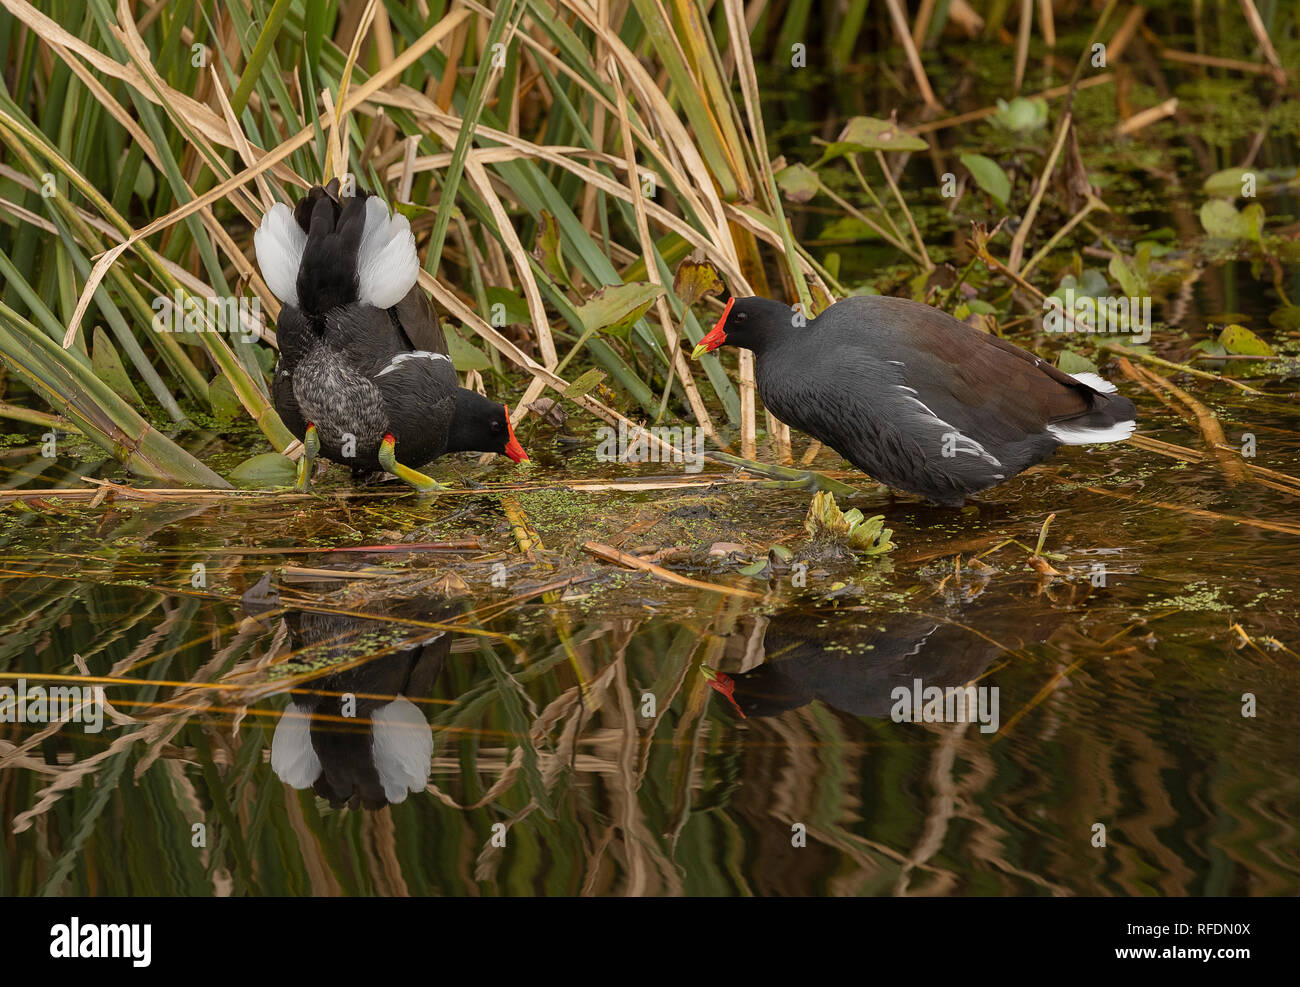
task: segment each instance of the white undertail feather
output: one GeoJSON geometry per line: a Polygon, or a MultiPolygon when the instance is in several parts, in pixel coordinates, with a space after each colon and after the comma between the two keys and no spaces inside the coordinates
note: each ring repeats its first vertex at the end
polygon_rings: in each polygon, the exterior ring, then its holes
{"type": "Polygon", "coordinates": [[[372,715],[373,747],[374,762],[387,799],[391,803],[400,803],[412,792],[424,790],[431,772],[431,758],[433,747],[432,729],[418,708],[408,698],[400,697],[376,709],[372,715]]]}
{"type": "Polygon", "coordinates": [[[310,718],[306,710],[291,701],[274,729],[271,753],[271,763],[274,771],[280,779],[294,789],[304,789],[310,787],[321,774],[321,764],[310,740],[310,718]]]}
{"type": "Polygon", "coordinates": [[[1083,372],[1070,375],[1075,379],[1101,393],[1113,393],[1117,391],[1116,386],[1098,375],[1090,372],[1083,372]]]}
{"type": "MultiPolygon", "coordinates": [[[[1136,420],[1130,419],[1102,427],[1091,427],[1067,423],[1047,425],[1047,431],[1061,443],[1069,445],[1078,445],[1124,441],[1134,432],[1136,420]]],[[[1101,393],[1116,393],[1116,386],[1098,375],[1089,371],[1070,375],[1075,379],[1101,393]]]]}
{"type": "Polygon", "coordinates": [[[1062,424],[1048,424],[1047,431],[1060,442],[1069,445],[1079,445],[1116,442],[1125,440],[1133,433],[1136,423],[1132,418],[1107,427],[1093,428],[1066,423],[1062,424]]]}
{"type": "Polygon", "coordinates": [[[306,235],[298,225],[290,208],[282,203],[277,203],[267,212],[254,236],[255,251],[259,267],[266,284],[280,301],[297,308],[299,304],[296,282],[307,239],[306,235]]]}
{"type": "Polygon", "coordinates": [[[395,306],[415,284],[420,267],[413,234],[406,218],[399,213],[390,216],[387,205],[377,195],[367,199],[364,229],[358,257],[358,275],[359,297],[362,302],[384,309],[395,306]]]}

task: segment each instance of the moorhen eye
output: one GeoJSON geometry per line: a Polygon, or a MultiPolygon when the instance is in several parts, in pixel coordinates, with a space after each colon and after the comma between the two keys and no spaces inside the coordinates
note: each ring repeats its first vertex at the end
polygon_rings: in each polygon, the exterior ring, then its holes
{"type": "MultiPolygon", "coordinates": [[[[443,332],[416,280],[421,265],[407,218],[391,213],[382,199],[359,190],[354,198],[338,198],[336,182],[328,188],[313,187],[294,210],[278,203],[265,215],[254,237],[257,261],[268,286],[284,304],[278,323],[280,357],[274,375],[273,400],[283,421],[305,446],[298,472],[298,488],[306,490],[317,453],[351,467],[355,473],[385,469],[423,492],[436,492],[442,485],[407,464],[422,465],[450,451],[497,451],[480,449],[482,421],[499,433],[503,406],[459,386],[443,332]]],[[[517,462],[528,457],[512,434],[504,452],[517,462]]]]}
{"type": "Polygon", "coordinates": [[[753,315],[757,324],[740,344],[756,353],[756,386],[765,406],[780,420],[825,443],[879,482],[947,506],[961,506],[968,495],[994,486],[1051,456],[1061,446],[1126,440],[1135,428],[1136,408],[1097,373],[1066,374],[1030,352],[963,323],[937,309],[911,300],[882,296],[854,296],[835,303],[801,329],[795,328],[784,303],[755,297],[733,299],[712,332],[696,349],[695,357],[726,343],[727,326],[753,315]]]}

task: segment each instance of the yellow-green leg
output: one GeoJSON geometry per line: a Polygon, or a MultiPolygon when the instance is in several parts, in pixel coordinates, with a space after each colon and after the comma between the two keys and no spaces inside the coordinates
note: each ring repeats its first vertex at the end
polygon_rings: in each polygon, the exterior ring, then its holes
{"type": "Polygon", "coordinates": [[[310,422],[307,426],[303,441],[304,452],[297,465],[297,480],[295,488],[298,492],[308,492],[315,462],[320,450],[320,442],[316,427],[310,422]]]}
{"type": "Polygon", "coordinates": [[[717,461],[743,469],[748,472],[773,478],[758,485],[764,487],[783,489],[804,489],[812,492],[823,491],[841,495],[861,495],[862,490],[811,470],[799,470],[747,460],[718,451],[710,450],[704,454],[717,461]]]}
{"type": "Polygon", "coordinates": [[[423,495],[432,495],[451,488],[416,470],[399,463],[395,457],[395,438],[390,434],[386,434],[382,442],[378,454],[380,465],[388,472],[402,479],[423,495]]]}

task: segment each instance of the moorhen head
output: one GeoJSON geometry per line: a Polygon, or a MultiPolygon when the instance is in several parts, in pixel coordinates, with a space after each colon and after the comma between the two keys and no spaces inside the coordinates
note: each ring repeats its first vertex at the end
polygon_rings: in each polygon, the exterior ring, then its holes
{"type": "Polygon", "coordinates": [[[1126,440],[1135,426],[1136,408],[1108,382],[1093,372],[1069,375],[1026,350],[963,323],[938,309],[905,299],[881,296],[855,296],[836,302],[810,322],[786,304],[758,297],[730,298],[721,318],[695,349],[696,358],[723,345],[735,345],[755,352],[757,389],[766,407],[780,420],[822,441],[879,482],[947,506],[961,506],[966,496],[999,484],[1049,457],[1059,446],[1126,440]]]}
{"type": "Polygon", "coordinates": [[[454,450],[502,453],[518,463],[528,457],[514,435],[507,408],[459,386],[441,325],[416,282],[420,267],[413,234],[404,215],[391,215],[383,200],[360,190],[352,197],[341,196],[337,179],[326,186],[314,186],[293,209],[278,203],[266,214],[254,238],[258,263],[268,286],[283,304],[276,330],[281,353],[274,373],[272,393],[278,414],[306,449],[298,473],[298,487],[305,490],[317,453],[360,473],[387,470],[426,493],[443,487],[413,468],[454,450]]]}

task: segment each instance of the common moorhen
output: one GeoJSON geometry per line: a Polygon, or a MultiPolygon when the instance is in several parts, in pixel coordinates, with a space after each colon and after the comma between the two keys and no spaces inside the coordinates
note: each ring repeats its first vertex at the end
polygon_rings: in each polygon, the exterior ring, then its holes
{"type": "Polygon", "coordinates": [[[515,436],[507,408],[459,385],[441,326],[416,281],[420,267],[414,237],[404,215],[391,215],[382,199],[360,190],[353,197],[340,197],[337,178],[326,187],[314,186],[293,210],[278,203],[265,215],[254,239],[259,266],[269,288],[283,304],[276,330],[280,349],[272,387],[275,407],[290,431],[302,440],[305,452],[298,469],[298,489],[306,489],[317,454],[350,466],[356,474],[386,469],[424,493],[446,488],[414,468],[455,450],[503,453],[518,463],[528,457],[515,436]]]}
{"type": "Polygon", "coordinates": [[[788,305],[759,297],[730,298],[719,321],[694,350],[694,358],[723,345],[735,345],[755,352],[757,389],[766,407],[780,420],[822,441],[875,479],[891,487],[921,495],[938,504],[961,507],[966,496],[998,484],[1049,457],[1059,446],[1121,441],[1133,433],[1136,407],[1096,373],[1067,374],[1027,351],[921,303],[886,296],[855,296],[838,301],[808,323],[788,305]]]}
{"type": "MultiPolygon", "coordinates": [[[[428,700],[452,645],[451,633],[422,634],[405,641],[391,623],[289,609],[283,614],[292,652],[305,663],[339,664],[341,670],[300,682],[274,730],[271,748],[271,768],[290,788],[311,788],[335,807],[375,809],[404,801],[408,794],[424,790],[430,774],[433,743],[432,728],[417,703],[428,700]]],[[[443,605],[434,612],[433,619],[455,611],[443,605]]]]}
{"type": "Polygon", "coordinates": [[[778,611],[768,616],[741,617],[736,632],[727,639],[719,663],[722,668],[748,668],[730,675],[734,682],[733,700],[747,718],[772,716],[817,700],[855,716],[888,717],[897,702],[894,690],[900,686],[913,687],[915,680],[944,689],[978,681],[994,659],[1046,640],[1067,617],[1064,608],[1033,604],[1027,606],[1018,589],[1031,580],[1021,579],[1015,587],[1003,587],[1004,595],[989,595],[929,614],[908,613],[884,614],[875,608],[852,611],[778,611]]]}

